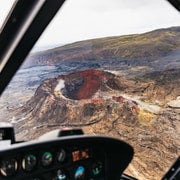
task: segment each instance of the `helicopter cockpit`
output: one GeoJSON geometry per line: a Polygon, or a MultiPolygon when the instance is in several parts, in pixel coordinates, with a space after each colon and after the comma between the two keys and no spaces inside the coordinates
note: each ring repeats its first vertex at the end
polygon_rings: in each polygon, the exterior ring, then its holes
{"type": "Polygon", "coordinates": [[[0,142],[0,180],[25,180],[123,180],[149,179],[180,180],[179,135],[178,127],[179,123],[179,81],[180,63],[179,59],[180,51],[180,37],[179,16],[180,4],[179,0],[161,0],[162,2],[142,0],[138,2],[115,0],[111,2],[100,0],[92,3],[84,0],[71,1],[73,0],[57,0],[15,0],[12,5],[0,30],[0,142]],[[46,27],[52,33],[42,34],[46,27]],[[118,10],[118,5],[125,9],[118,10]],[[72,2],[74,8],[69,8],[72,2]],[[51,29],[50,23],[54,23],[51,29]],[[85,6],[80,10],[81,5],[85,6]]]}

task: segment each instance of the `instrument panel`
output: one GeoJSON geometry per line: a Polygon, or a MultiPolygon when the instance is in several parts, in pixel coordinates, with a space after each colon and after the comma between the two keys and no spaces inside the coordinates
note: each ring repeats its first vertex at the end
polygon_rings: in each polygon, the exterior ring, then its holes
{"type": "Polygon", "coordinates": [[[93,136],[77,135],[79,136],[57,138],[53,140],[45,141],[38,141],[15,144],[8,148],[0,151],[0,179],[14,179],[51,180],[96,180],[116,179],[120,179],[121,174],[127,166],[131,160],[133,155],[133,151],[132,147],[124,142],[115,139],[99,136],[93,136]]]}

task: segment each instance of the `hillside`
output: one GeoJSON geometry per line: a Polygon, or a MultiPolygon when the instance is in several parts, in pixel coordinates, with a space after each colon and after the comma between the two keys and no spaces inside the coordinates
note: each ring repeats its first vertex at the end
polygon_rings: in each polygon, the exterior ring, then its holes
{"type": "Polygon", "coordinates": [[[27,62],[25,65],[45,64],[52,63],[60,63],[61,61],[92,60],[99,60],[111,58],[111,59],[116,58],[131,58],[129,59],[138,58],[144,58],[159,57],[164,56],[173,51],[180,50],[180,27],[172,27],[174,28],[161,29],[146,33],[142,34],[138,34],[121,36],[109,37],[89,40],[77,42],[56,48],[34,54],[29,57],[31,62],[27,62]]]}

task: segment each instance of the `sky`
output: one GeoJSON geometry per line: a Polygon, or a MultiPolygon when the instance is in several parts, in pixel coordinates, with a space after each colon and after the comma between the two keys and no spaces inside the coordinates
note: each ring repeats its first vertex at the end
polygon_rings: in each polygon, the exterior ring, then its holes
{"type": "MultiPolygon", "coordinates": [[[[169,27],[176,26],[180,26],[180,16],[179,12],[172,7],[166,0],[66,0],[65,3],[43,34],[35,47],[51,46],[65,44],[82,40],[102,37],[124,35],[137,33],[141,33],[149,31],[156,29],[169,27]]],[[[7,9],[2,6],[9,3],[13,0],[0,0],[0,23],[2,18],[1,13],[7,9]]]]}

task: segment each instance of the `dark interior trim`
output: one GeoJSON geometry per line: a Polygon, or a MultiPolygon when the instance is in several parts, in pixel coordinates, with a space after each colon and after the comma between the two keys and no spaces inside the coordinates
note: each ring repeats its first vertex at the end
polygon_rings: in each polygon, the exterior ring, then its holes
{"type": "Polygon", "coordinates": [[[179,11],[180,11],[180,0],[167,0],[179,11]]]}

